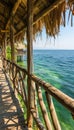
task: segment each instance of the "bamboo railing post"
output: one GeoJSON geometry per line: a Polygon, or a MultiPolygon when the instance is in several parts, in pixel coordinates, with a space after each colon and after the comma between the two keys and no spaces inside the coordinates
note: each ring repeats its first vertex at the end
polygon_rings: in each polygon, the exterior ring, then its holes
{"type": "Polygon", "coordinates": [[[45,123],[47,130],[52,130],[51,122],[50,122],[46,108],[43,100],[42,93],[40,86],[37,84],[36,83],[36,87],[38,96],[39,102],[41,109],[44,121],[45,121],[45,123]]]}
{"type": "Polygon", "coordinates": [[[25,86],[24,80],[26,77],[26,73],[24,77],[23,73],[21,74],[20,72],[19,74],[21,78],[21,87],[23,99],[26,105],[27,108],[27,96],[25,86]],[[22,75],[23,75],[23,76],[22,77],[22,75]]]}
{"type": "Polygon", "coordinates": [[[45,94],[46,94],[47,101],[50,112],[51,117],[54,128],[54,130],[61,130],[61,129],[58,119],[55,109],[51,96],[46,92],[45,94]]]}
{"type": "Polygon", "coordinates": [[[30,77],[30,76],[33,72],[33,0],[27,0],[27,16],[28,20],[27,29],[27,63],[28,77],[28,81],[27,79],[28,83],[27,81],[28,87],[28,107],[27,116],[28,120],[27,118],[28,128],[32,128],[33,118],[31,112],[31,108],[34,108],[34,90],[33,92],[34,88],[33,83],[30,77]]]}
{"type": "Polygon", "coordinates": [[[13,64],[12,70],[13,69],[12,75],[13,77],[13,86],[14,92],[15,94],[16,82],[16,68],[13,64]]]}
{"type": "Polygon", "coordinates": [[[44,126],[43,125],[43,124],[37,115],[37,111],[36,113],[35,109],[31,109],[31,112],[36,123],[38,127],[38,129],[36,130],[46,130],[44,126]]]}

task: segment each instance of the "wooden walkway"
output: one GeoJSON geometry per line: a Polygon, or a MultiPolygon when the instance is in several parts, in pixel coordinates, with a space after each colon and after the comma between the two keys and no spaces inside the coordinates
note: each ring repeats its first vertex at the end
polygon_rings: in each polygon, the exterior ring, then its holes
{"type": "Polygon", "coordinates": [[[1,56],[0,59],[0,130],[27,130],[26,125],[25,127],[25,122],[23,117],[23,113],[22,112],[18,101],[14,94],[12,89],[2,69],[2,65],[1,56]]]}

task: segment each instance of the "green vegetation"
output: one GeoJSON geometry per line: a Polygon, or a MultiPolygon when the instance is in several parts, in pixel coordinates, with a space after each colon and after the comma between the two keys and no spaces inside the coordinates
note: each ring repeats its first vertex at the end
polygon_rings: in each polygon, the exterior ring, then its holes
{"type": "Polygon", "coordinates": [[[9,60],[11,60],[11,48],[9,44],[6,48],[6,58],[9,60]]]}
{"type": "Polygon", "coordinates": [[[27,69],[27,64],[23,61],[17,61],[17,64],[23,68],[27,69]]]}
{"type": "Polygon", "coordinates": [[[17,61],[18,65],[22,66],[20,67],[25,67],[24,61],[18,61],[18,63],[17,61]]]}

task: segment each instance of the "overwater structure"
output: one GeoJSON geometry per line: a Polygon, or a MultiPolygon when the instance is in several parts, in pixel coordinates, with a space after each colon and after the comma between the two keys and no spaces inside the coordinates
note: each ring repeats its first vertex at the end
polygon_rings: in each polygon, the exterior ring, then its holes
{"type": "MultiPolygon", "coordinates": [[[[65,107],[70,111],[73,117],[74,117],[74,99],[73,99],[59,90],[57,89],[53,86],[43,81],[34,75],[33,74],[33,40],[36,36],[37,33],[41,33],[43,27],[45,27],[47,35],[55,37],[59,32],[60,30],[60,25],[64,25],[65,26],[66,21],[65,23],[66,18],[65,17],[65,13],[66,9],[69,9],[71,13],[71,18],[72,16],[73,18],[74,10],[74,0],[67,0],[69,1],[63,0],[12,0],[0,0],[0,42],[2,50],[2,58],[4,71],[7,76],[9,75],[8,81],[12,80],[13,88],[14,93],[19,94],[22,98],[24,103],[27,110],[26,123],[23,119],[22,121],[25,126],[22,127],[24,128],[18,128],[19,130],[24,129],[33,129],[33,121],[35,121],[36,125],[36,129],[45,130],[45,129],[50,130],[54,129],[55,130],[61,130],[61,129],[55,109],[51,96],[52,96],[65,107]],[[22,40],[22,39],[25,34],[27,35],[27,70],[24,69],[20,67],[16,64],[15,57],[15,52],[14,45],[16,40],[22,40]],[[41,88],[43,87],[46,98],[50,113],[51,117],[51,121],[50,119],[43,100],[41,88]],[[10,61],[6,59],[6,48],[7,42],[9,42],[11,46],[11,61],[10,61]],[[39,102],[39,105],[41,109],[43,119],[45,123],[41,122],[38,112],[37,101],[39,102]],[[25,85],[25,81],[27,82],[27,86],[25,85]],[[51,122],[52,119],[52,124],[51,122]]],[[[5,129],[5,127],[12,127],[9,129],[13,129],[13,125],[12,123],[7,125],[7,126],[3,123],[1,127],[3,129],[5,129]]],[[[3,116],[5,116],[3,113],[2,119],[6,118],[3,116]]],[[[72,24],[72,18],[71,19],[71,26],[72,24]]],[[[17,128],[15,126],[14,130],[17,128]]],[[[20,113],[22,113],[21,111],[20,109],[20,113]]],[[[11,117],[12,119],[12,115],[11,113],[11,117]]],[[[20,125],[20,121],[19,119],[19,123],[20,125]]],[[[17,108],[19,108],[18,105],[17,108]]],[[[15,112],[14,115],[16,114],[15,112]]]]}

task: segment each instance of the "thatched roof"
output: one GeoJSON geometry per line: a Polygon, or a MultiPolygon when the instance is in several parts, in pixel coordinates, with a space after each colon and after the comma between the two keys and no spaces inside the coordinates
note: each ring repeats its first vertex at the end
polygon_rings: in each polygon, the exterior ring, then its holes
{"type": "Polygon", "coordinates": [[[20,43],[16,43],[15,46],[16,50],[26,50],[26,48],[25,43],[24,45],[21,41],[20,43]]]}
{"type": "MultiPolygon", "coordinates": [[[[74,0],[33,0],[34,8],[33,6],[34,20],[34,24],[33,22],[34,27],[33,31],[34,35],[38,32],[41,32],[42,29],[45,25],[47,35],[54,36],[59,32],[60,24],[63,24],[65,27],[65,11],[67,6],[66,2],[68,1],[70,3],[68,3],[70,7],[70,12],[71,10],[73,15],[74,13],[74,4],[73,6],[74,0]]],[[[14,15],[14,26],[13,26],[15,38],[16,36],[19,40],[19,36],[21,37],[23,36],[26,29],[27,23],[27,0],[0,0],[0,43],[1,43],[4,37],[5,31],[3,30],[7,30],[7,33],[9,36],[9,32],[8,31],[10,31],[10,25],[11,15],[14,15]]]]}

